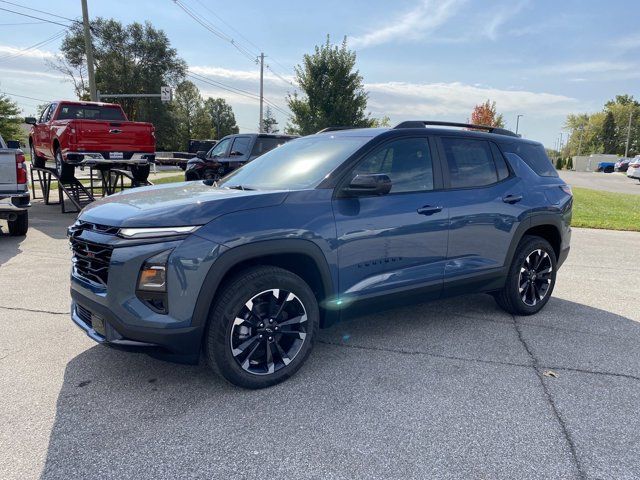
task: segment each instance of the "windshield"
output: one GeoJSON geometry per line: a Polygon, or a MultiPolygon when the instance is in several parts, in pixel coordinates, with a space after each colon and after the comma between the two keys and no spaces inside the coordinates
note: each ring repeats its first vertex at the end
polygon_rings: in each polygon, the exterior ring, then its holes
{"type": "Polygon", "coordinates": [[[227,176],[218,185],[229,188],[240,185],[251,189],[297,189],[314,188],[325,177],[359,148],[372,138],[367,136],[351,136],[316,135],[293,140],[261,156],[227,176]]]}

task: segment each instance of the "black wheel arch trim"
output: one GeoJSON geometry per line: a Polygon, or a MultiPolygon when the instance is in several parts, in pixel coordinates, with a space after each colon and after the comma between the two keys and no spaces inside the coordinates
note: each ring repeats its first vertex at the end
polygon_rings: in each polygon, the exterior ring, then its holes
{"type": "MultiPolygon", "coordinates": [[[[265,240],[230,248],[224,251],[210,268],[200,289],[192,318],[192,326],[204,329],[206,325],[216,294],[225,275],[233,268],[243,262],[268,256],[287,253],[292,254],[302,254],[311,258],[314,262],[320,275],[325,296],[327,298],[335,294],[334,284],[329,266],[321,249],[313,241],[302,239],[281,239],[279,240],[265,240]]],[[[321,325],[328,326],[337,320],[335,313],[324,309],[320,306],[321,316],[321,325]]]]}
{"type": "Polygon", "coordinates": [[[519,224],[513,237],[506,256],[504,267],[508,268],[511,264],[517,248],[525,233],[532,228],[540,226],[551,226],[556,229],[561,240],[560,250],[559,254],[562,254],[562,236],[563,229],[562,220],[558,213],[551,213],[542,212],[529,215],[519,224]]]}

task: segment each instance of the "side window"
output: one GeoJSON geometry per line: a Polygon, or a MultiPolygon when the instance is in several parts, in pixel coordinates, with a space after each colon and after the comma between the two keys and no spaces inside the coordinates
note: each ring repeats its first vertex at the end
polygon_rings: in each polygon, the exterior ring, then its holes
{"type": "Polygon", "coordinates": [[[495,144],[491,143],[491,148],[496,166],[498,177],[498,181],[501,181],[510,176],[510,172],[505,159],[501,152],[495,144]]]}
{"type": "Polygon", "coordinates": [[[46,120],[46,118],[51,107],[51,105],[48,105],[42,112],[39,118],[38,123],[44,123],[46,120]]]}
{"type": "Polygon", "coordinates": [[[375,174],[380,173],[387,174],[392,182],[391,193],[397,193],[434,190],[433,165],[427,138],[408,138],[390,142],[366,157],[354,170],[354,174],[375,174]]]}
{"type": "Polygon", "coordinates": [[[220,156],[224,155],[231,141],[231,139],[224,139],[215,145],[210,151],[208,155],[208,157],[220,156]]]}
{"type": "Polygon", "coordinates": [[[57,106],[57,104],[53,103],[52,103],[49,108],[45,119],[45,120],[43,121],[48,122],[50,121],[57,106]]]}
{"type": "Polygon", "coordinates": [[[479,140],[463,138],[445,137],[442,140],[449,171],[450,183],[451,188],[460,188],[485,186],[498,182],[498,176],[496,168],[489,143],[483,140],[479,140]]]}
{"type": "Polygon", "coordinates": [[[251,154],[253,156],[258,156],[263,154],[283,144],[287,141],[286,139],[269,137],[258,137],[255,142],[251,154]]]}
{"type": "Polygon", "coordinates": [[[242,156],[246,155],[249,151],[249,145],[251,141],[251,137],[244,137],[236,137],[231,148],[229,156],[242,156]]]}

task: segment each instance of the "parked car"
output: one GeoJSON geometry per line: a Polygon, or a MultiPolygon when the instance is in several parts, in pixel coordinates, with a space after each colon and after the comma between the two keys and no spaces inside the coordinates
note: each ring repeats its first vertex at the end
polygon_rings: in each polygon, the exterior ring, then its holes
{"type": "Polygon", "coordinates": [[[275,134],[233,134],[225,137],[207,152],[201,151],[197,152],[197,156],[188,161],[185,173],[185,180],[218,179],[261,155],[295,138],[296,136],[275,134]]]}
{"type": "Polygon", "coordinates": [[[30,201],[24,152],[20,149],[15,147],[20,145],[15,142],[10,142],[18,145],[7,145],[0,135],[0,219],[7,220],[9,235],[18,236],[26,235],[28,228],[28,209],[30,201]]]}
{"type": "Polygon", "coordinates": [[[153,125],[149,123],[128,121],[121,105],[95,102],[55,101],[48,105],[38,119],[31,117],[25,118],[26,123],[33,125],[29,135],[29,146],[33,165],[37,167],[52,166],[59,176],[65,178],[72,177],[76,166],[85,165],[101,165],[106,167],[130,169],[136,181],[144,181],[148,178],[151,162],[155,161],[155,133],[153,125]]]}
{"type": "Polygon", "coordinates": [[[613,162],[599,162],[597,166],[597,172],[612,173],[614,172],[615,167],[615,163],[613,162]]]}
{"type": "Polygon", "coordinates": [[[387,128],[341,130],[302,137],[286,143],[229,174],[216,187],[205,181],[139,188],[95,202],[85,208],[68,231],[74,258],[71,278],[72,320],[94,340],[107,345],[156,348],[170,353],[172,359],[196,362],[202,349],[207,362],[233,384],[251,389],[277,384],[298,371],[310,353],[319,328],[362,311],[474,292],[490,292],[502,308],[513,315],[534,315],[550,300],[558,271],[570,249],[572,191],[558,176],[542,145],[503,129],[450,123],[414,121],[387,128]],[[474,130],[434,129],[433,125],[457,126],[474,130]]]}
{"type": "Polygon", "coordinates": [[[627,176],[631,178],[634,178],[640,180],[640,157],[636,157],[629,163],[627,171],[627,176]]]}
{"type": "Polygon", "coordinates": [[[620,158],[620,160],[619,161],[615,163],[615,171],[620,172],[626,172],[628,168],[629,164],[634,159],[630,158],[620,158]]]}
{"type": "Polygon", "coordinates": [[[188,143],[188,147],[187,152],[195,154],[199,151],[208,151],[217,144],[217,140],[206,140],[190,139],[188,143]]]}

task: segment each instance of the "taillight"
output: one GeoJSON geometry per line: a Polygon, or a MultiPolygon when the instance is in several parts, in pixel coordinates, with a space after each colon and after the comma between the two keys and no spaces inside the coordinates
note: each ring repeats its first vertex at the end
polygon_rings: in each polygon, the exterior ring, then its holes
{"type": "Polygon", "coordinates": [[[572,196],[572,190],[570,186],[565,184],[560,186],[561,190],[567,194],[568,195],[572,196]]]}
{"type": "Polygon", "coordinates": [[[16,152],[16,176],[18,184],[27,184],[27,174],[24,153],[20,152],[16,152]]]}

